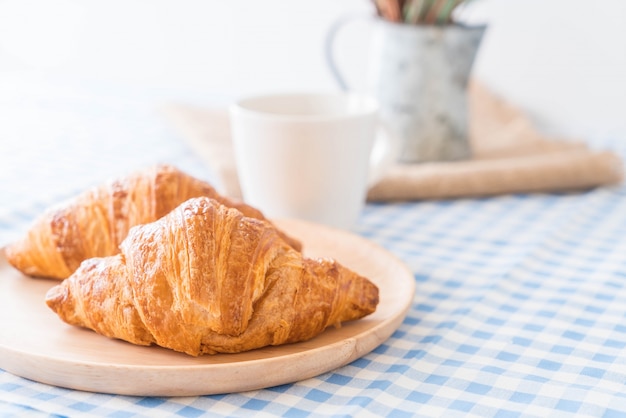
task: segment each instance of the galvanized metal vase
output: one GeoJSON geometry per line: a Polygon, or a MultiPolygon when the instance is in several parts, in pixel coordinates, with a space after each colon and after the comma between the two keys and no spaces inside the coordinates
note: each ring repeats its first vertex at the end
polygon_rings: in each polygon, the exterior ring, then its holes
{"type": "MultiPolygon", "coordinates": [[[[390,22],[376,18],[371,44],[367,91],[379,100],[383,119],[399,138],[401,143],[400,162],[413,163],[432,161],[448,161],[466,159],[472,155],[468,138],[468,108],[467,87],[474,61],[485,31],[486,26],[465,26],[458,24],[438,26],[434,25],[413,25],[390,22]]],[[[327,44],[327,56],[329,65],[341,87],[348,88],[332,59],[332,39],[335,35],[330,35],[327,44]]]]}

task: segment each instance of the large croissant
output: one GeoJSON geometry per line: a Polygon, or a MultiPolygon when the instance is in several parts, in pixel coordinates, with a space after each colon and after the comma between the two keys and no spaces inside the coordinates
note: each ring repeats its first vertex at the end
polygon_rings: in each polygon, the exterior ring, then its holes
{"type": "MultiPolygon", "coordinates": [[[[89,258],[113,255],[119,252],[119,246],[132,226],[152,222],[163,216],[189,198],[203,196],[210,197],[230,207],[236,208],[249,217],[264,219],[263,214],[255,208],[222,196],[209,184],[186,174],[169,165],[158,165],[143,171],[133,173],[123,178],[112,180],[96,188],[91,189],[57,207],[50,209],[36,219],[24,238],[6,248],[7,259],[13,266],[27,275],[63,279],[76,270],[82,261],[89,258]]],[[[295,249],[300,249],[300,243],[279,232],[295,249]]]]}
{"type": "Polygon", "coordinates": [[[246,217],[236,209],[228,208],[209,198],[194,198],[184,203],[167,215],[154,223],[133,227],[121,246],[121,254],[109,257],[86,260],[72,276],[51,289],[46,296],[46,303],[67,323],[92,329],[103,335],[141,345],[155,344],[192,355],[241,352],[269,345],[276,345],[307,340],[319,334],[328,326],[360,318],[373,312],[378,304],[378,289],[372,282],[330,259],[308,259],[288,245],[267,222],[246,217]]]}

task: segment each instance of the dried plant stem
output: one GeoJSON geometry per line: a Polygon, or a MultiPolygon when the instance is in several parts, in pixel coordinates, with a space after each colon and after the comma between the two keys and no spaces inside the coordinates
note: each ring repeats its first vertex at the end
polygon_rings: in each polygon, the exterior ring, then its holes
{"type": "Polygon", "coordinates": [[[472,0],[374,0],[378,14],[385,19],[394,22],[402,22],[410,24],[444,25],[452,23],[453,19],[452,16],[455,9],[462,4],[472,0]]]}
{"type": "Polygon", "coordinates": [[[382,17],[390,21],[397,22],[401,22],[402,20],[401,8],[400,3],[396,0],[375,0],[375,4],[378,12],[382,17]]]}

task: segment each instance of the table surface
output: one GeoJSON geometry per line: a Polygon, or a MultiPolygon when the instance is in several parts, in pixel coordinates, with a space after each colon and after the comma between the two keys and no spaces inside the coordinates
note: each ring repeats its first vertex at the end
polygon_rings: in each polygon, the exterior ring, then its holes
{"type": "MultiPolygon", "coordinates": [[[[623,416],[626,412],[626,187],[619,186],[576,193],[510,195],[476,199],[368,204],[354,232],[380,245],[404,261],[414,274],[417,288],[409,314],[397,331],[374,351],[344,367],[301,382],[243,393],[181,398],[130,397],[74,391],[30,381],[0,370],[0,415],[117,416],[249,416],[255,413],[271,416],[468,416],[493,417],[541,416],[623,416]]],[[[0,78],[0,247],[24,233],[32,219],[48,206],[108,178],[158,162],[171,163],[196,176],[211,180],[211,171],[193,153],[159,111],[159,106],[176,96],[171,91],[145,91],[95,83],[36,76],[0,78]]],[[[626,137],[605,132],[588,140],[594,147],[614,149],[626,158],[626,137]]],[[[178,99],[220,102],[223,98],[182,96],[178,99]]]]}

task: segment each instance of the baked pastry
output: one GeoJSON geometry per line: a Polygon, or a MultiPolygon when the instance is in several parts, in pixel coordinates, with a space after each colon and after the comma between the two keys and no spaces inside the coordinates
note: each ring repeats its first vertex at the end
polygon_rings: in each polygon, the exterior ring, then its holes
{"type": "MultiPolygon", "coordinates": [[[[123,178],[115,179],[91,189],[60,205],[47,211],[36,219],[24,238],[6,247],[6,255],[10,264],[27,275],[60,279],[66,278],[77,269],[82,261],[89,258],[109,256],[120,252],[118,247],[132,226],[152,222],[163,216],[189,198],[203,196],[210,197],[228,206],[236,208],[249,217],[264,219],[263,214],[253,207],[222,196],[209,184],[184,173],[169,165],[157,165],[143,171],[133,173],[123,178]]],[[[290,245],[299,250],[300,243],[280,232],[290,245]]]]}
{"type": "Polygon", "coordinates": [[[209,198],[191,198],[157,222],[133,227],[121,245],[121,253],[112,257],[87,259],[71,277],[50,289],[46,296],[46,304],[69,324],[89,328],[105,336],[124,340],[139,345],[157,345],[195,356],[205,354],[240,352],[270,345],[277,345],[307,340],[319,334],[327,327],[363,317],[375,311],[378,301],[378,289],[373,283],[331,259],[308,259],[287,244],[268,222],[246,217],[236,209],[228,208],[209,198]]]}

